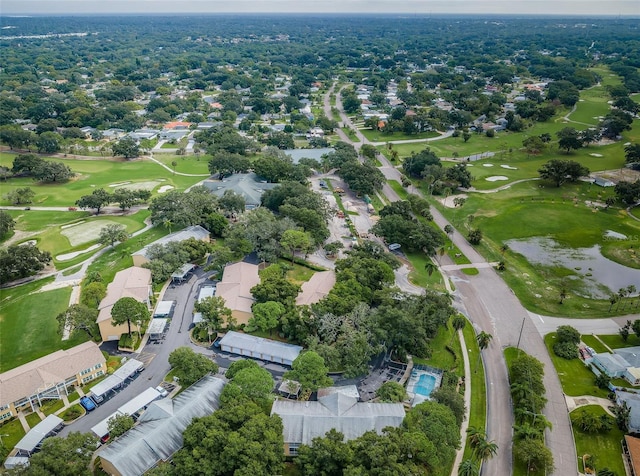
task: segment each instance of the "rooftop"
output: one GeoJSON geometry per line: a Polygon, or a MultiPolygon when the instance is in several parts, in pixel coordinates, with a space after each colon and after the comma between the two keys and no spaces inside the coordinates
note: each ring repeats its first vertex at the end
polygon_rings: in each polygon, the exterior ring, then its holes
{"type": "Polygon", "coordinates": [[[198,225],[194,225],[184,228],[184,229],[165,236],[149,244],[137,252],[133,253],[133,255],[139,255],[147,257],[148,249],[155,245],[165,245],[171,242],[180,242],[194,237],[197,240],[206,240],[209,236],[209,231],[198,225]]]}
{"type": "Polygon", "coordinates": [[[105,359],[97,345],[92,342],[87,342],[66,350],[61,350],[0,374],[0,407],[35,394],[78,374],[82,371],[101,363],[105,364],[105,359]]]}
{"type": "Polygon", "coordinates": [[[131,297],[141,302],[146,302],[149,297],[151,278],[151,270],[139,267],[131,267],[120,271],[115,275],[114,279],[107,287],[107,293],[104,299],[100,302],[99,309],[99,314],[96,322],[100,322],[111,319],[111,310],[114,304],[120,299],[124,297],[131,297]]]}
{"type": "Polygon", "coordinates": [[[207,180],[203,182],[204,186],[211,190],[215,196],[222,197],[225,191],[230,190],[240,195],[244,198],[248,208],[259,206],[261,202],[261,197],[265,190],[270,190],[279,184],[260,181],[255,173],[248,173],[246,174],[236,174],[226,177],[222,180],[207,180]]]}
{"type": "Polygon", "coordinates": [[[225,383],[222,379],[210,376],[206,376],[183,392],[173,400],[166,398],[152,403],[139,420],[137,425],[98,453],[102,460],[108,462],[123,476],[139,476],[155,466],[158,462],[167,460],[183,446],[182,433],[194,418],[210,415],[219,407],[219,398],[225,383]]]}
{"type": "Polygon", "coordinates": [[[223,298],[225,302],[225,306],[233,311],[235,310],[250,313],[254,299],[251,293],[251,289],[261,282],[258,273],[258,266],[256,265],[244,262],[239,262],[226,266],[223,272],[222,280],[216,285],[215,295],[223,298]]]}
{"type": "Polygon", "coordinates": [[[236,332],[230,330],[220,341],[220,345],[232,347],[237,351],[247,350],[251,350],[253,354],[258,354],[275,357],[280,357],[282,361],[294,361],[303,349],[301,346],[285,343],[273,340],[236,332]]]}
{"type": "Polygon", "coordinates": [[[306,282],[301,285],[301,292],[296,298],[296,305],[308,305],[316,303],[325,297],[332,289],[336,282],[335,272],[331,270],[327,271],[317,272],[306,282]]]}

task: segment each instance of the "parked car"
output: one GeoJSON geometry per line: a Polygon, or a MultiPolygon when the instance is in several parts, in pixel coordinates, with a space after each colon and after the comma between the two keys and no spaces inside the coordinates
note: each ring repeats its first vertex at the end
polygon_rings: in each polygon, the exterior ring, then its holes
{"type": "Polygon", "coordinates": [[[96,405],[92,399],[86,396],[85,396],[80,399],[80,403],[83,408],[88,412],[93,411],[96,407],[96,405]]]}
{"type": "Polygon", "coordinates": [[[163,398],[167,396],[168,394],[168,392],[164,387],[160,386],[159,386],[155,389],[161,394],[159,395],[163,398]]]}

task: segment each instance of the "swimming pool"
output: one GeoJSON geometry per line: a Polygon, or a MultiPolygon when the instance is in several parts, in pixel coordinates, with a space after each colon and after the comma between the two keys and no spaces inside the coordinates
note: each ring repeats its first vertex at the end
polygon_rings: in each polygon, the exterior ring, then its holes
{"type": "Polygon", "coordinates": [[[431,393],[434,389],[436,385],[436,376],[429,374],[424,373],[420,375],[420,376],[414,386],[413,391],[417,394],[425,397],[429,397],[431,393]]]}
{"type": "Polygon", "coordinates": [[[431,393],[441,385],[443,371],[439,369],[434,368],[423,365],[416,365],[412,370],[406,389],[408,396],[410,397],[412,406],[416,405],[430,399],[431,393]]]}

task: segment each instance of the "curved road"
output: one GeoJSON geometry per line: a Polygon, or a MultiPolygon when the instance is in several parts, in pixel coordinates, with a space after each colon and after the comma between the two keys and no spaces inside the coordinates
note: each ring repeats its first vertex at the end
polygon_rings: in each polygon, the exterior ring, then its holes
{"type": "MultiPolygon", "coordinates": [[[[479,273],[474,276],[465,275],[459,270],[449,271],[445,273],[455,284],[454,303],[472,322],[477,331],[482,330],[493,335],[493,341],[483,353],[485,368],[487,392],[487,436],[499,446],[498,454],[483,465],[483,475],[508,475],[512,473],[512,439],[513,415],[506,364],[503,355],[503,348],[520,344],[520,348],[539,359],[545,366],[544,382],[548,400],[544,413],[552,425],[553,431],[546,431],[546,443],[553,453],[555,464],[554,474],[577,475],[576,451],[565,400],[561,385],[541,336],[527,311],[492,267],[483,266],[478,268],[479,273]],[[519,340],[521,328],[523,336],[519,340]]],[[[452,236],[453,241],[472,263],[486,263],[483,257],[479,255],[459,232],[455,231],[452,236]]],[[[381,169],[387,178],[400,181],[400,172],[380,153],[377,158],[383,164],[381,169]]],[[[449,223],[437,209],[432,208],[435,223],[442,229],[449,223]]],[[[382,189],[387,198],[392,201],[401,199],[386,183],[382,189]]],[[[338,95],[336,104],[344,124],[356,129],[342,110],[338,95]]],[[[357,147],[369,142],[361,133],[357,132],[360,143],[353,145],[357,147]]],[[[327,107],[329,92],[325,97],[325,112],[327,107]]],[[[414,189],[413,193],[420,193],[414,189]]]]}

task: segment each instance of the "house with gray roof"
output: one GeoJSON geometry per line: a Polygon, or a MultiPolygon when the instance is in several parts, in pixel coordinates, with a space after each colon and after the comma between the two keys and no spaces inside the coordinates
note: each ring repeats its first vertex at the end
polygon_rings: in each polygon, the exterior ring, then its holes
{"type": "Polygon", "coordinates": [[[278,363],[291,366],[293,362],[299,355],[303,347],[296,345],[259,337],[233,331],[229,331],[219,342],[221,350],[227,352],[261,360],[278,363]]]}
{"type": "Polygon", "coordinates": [[[634,392],[620,391],[615,391],[615,400],[617,404],[621,406],[626,403],[630,410],[628,422],[628,427],[629,433],[640,433],[640,395],[634,392]]]}
{"type": "Polygon", "coordinates": [[[246,209],[249,210],[260,206],[261,202],[261,197],[264,192],[272,189],[279,184],[260,181],[256,173],[247,173],[245,174],[236,174],[226,177],[222,180],[207,180],[202,184],[209,189],[212,193],[218,197],[222,197],[228,189],[240,195],[245,199],[246,209]]]}
{"type": "Polygon", "coordinates": [[[360,437],[367,431],[375,431],[380,435],[385,427],[399,427],[403,422],[405,415],[404,406],[400,403],[381,403],[359,402],[357,398],[341,392],[337,392],[318,398],[318,401],[300,401],[278,400],[273,404],[271,414],[276,414],[281,417],[283,424],[283,433],[285,445],[285,453],[288,457],[297,455],[300,444],[311,445],[314,438],[323,436],[333,428],[342,433],[347,441],[360,437]]]}
{"type": "Polygon", "coordinates": [[[193,419],[210,415],[219,408],[219,399],[226,382],[218,377],[205,376],[174,399],[167,398],[151,403],[133,428],[109,445],[98,451],[103,469],[107,474],[117,476],[140,476],[161,462],[167,462],[183,445],[183,432],[193,419]]]}

